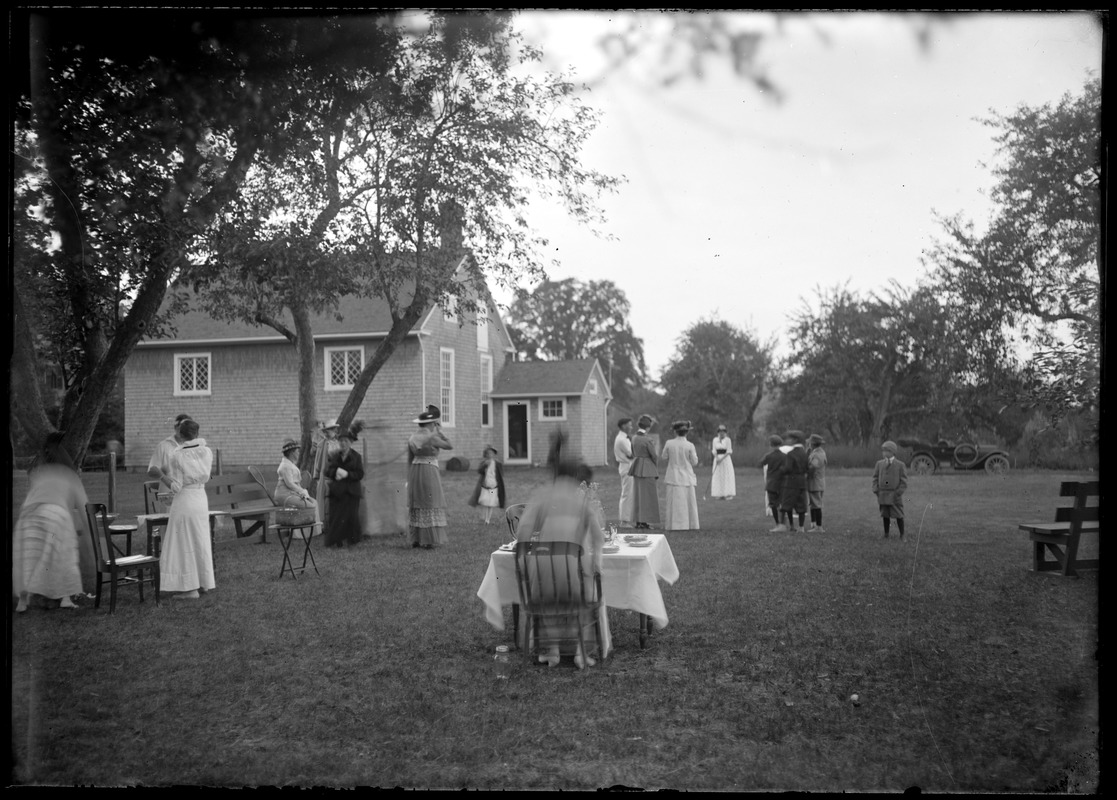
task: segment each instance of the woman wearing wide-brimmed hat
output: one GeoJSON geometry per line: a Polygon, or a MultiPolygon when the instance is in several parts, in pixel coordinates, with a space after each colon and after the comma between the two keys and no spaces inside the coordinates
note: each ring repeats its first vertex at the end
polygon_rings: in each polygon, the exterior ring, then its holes
{"type": "Polygon", "coordinates": [[[650,415],[644,414],[638,419],[636,436],[632,439],[633,460],[629,472],[633,479],[633,521],[637,529],[648,529],[653,524],[658,525],[660,521],[657,481],[659,476],[654,442],[648,434],[655,421],[650,415]]]}
{"type": "Polygon", "coordinates": [[[297,507],[308,508],[316,507],[317,503],[308,490],[302,486],[302,475],[297,465],[298,457],[301,448],[299,442],[293,439],[287,439],[281,447],[282,458],[277,468],[277,482],[273,497],[277,506],[284,506],[289,498],[294,498],[297,502],[297,507]]]}
{"type": "Polygon", "coordinates": [[[438,465],[438,450],[452,450],[451,442],[441,433],[441,413],[437,406],[430,405],[414,421],[420,429],[408,439],[408,460],[409,464],[408,485],[409,530],[412,547],[428,549],[448,542],[446,507],[438,465]]]}
{"type": "Polygon", "coordinates": [[[325,546],[330,547],[352,546],[360,543],[362,532],[359,510],[364,474],[364,465],[360,454],[352,447],[363,427],[363,423],[357,420],[347,429],[338,433],[339,451],[331,458],[325,473],[329,481],[330,513],[325,535],[325,546]]]}
{"type": "Polygon", "coordinates": [[[699,522],[696,495],[697,479],[693,468],[699,464],[695,447],[687,438],[691,426],[689,421],[681,420],[673,423],[674,437],[665,443],[660,457],[666,496],[664,530],[699,530],[699,522]]]}

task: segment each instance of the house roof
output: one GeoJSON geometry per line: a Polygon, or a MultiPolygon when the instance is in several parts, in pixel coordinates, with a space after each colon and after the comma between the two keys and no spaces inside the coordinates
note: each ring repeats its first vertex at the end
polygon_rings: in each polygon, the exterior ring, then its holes
{"type": "MultiPolygon", "coordinates": [[[[147,339],[140,342],[140,346],[159,346],[191,344],[208,344],[265,343],[287,341],[278,331],[267,325],[252,325],[242,321],[226,321],[212,318],[196,304],[191,302],[187,311],[171,320],[171,324],[176,330],[176,335],[147,339]]],[[[385,337],[391,329],[392,321],[388,303],[380,297],[366,298],[349,295],[339,298],[336,312],[311,313],[311,327],[317,340],[385,337]]],[[[429,320],[437,305],[431,304],[408,334],[415,335],[425,332],[429,320]]],[[[504,329],[504,323],[490,298],[490,324],[504,329]]],[[[284,309],[278,319],[290,329],[295,329],[290,310],[284,309]]]]}
{"type": "Polygon", "coordinates": [[[598,377],[600,389],[608,398],[612,396],[604,383],[599,364],[595,358],[575,360],[555,361],[512,362],[504,366],[490,395],[495,398],[506,397],[567,396],[585,394],[590,377],[598,377]]]}

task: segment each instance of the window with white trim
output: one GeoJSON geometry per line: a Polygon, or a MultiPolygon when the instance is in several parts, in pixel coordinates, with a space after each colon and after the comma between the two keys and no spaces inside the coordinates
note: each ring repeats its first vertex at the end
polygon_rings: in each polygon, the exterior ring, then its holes
{"type": "Polygon", "coordinates": [[[455,351],[450,348],[440,348],[440,380],[441,422],[444,427],[454,427],[456,419],[454,411],[455,393],[455,351]]]}
{"type": "Polygon", "coordinates": [[[360,373],[363,368],[364,356],[364,346],[350,347],[324,348],[325,367],[325,390],[351,390],[355,384],[360,373]]]}
{"type": "Polygon", "coordinates": [[[477,337],[477,346],[479,350],[489,350],[488,333],[488,326],[487,311],[484,309],[479,309],[477,315],[476,321],[477,337]]]}
{"type": "Polygon", "coordinates": [[[587,388],[589,393],[595,395],[598,393],[598,381],[594,378],[590,378],[587,383],[587,388]]]}
{"type": "Polygon", "coordinates": [[[493,384],[493,360],[490,354],[480,354],[480,381],[481,403],[481,427],[493,427],[491,395],[493,384]]]}
{"type": "Polygon", "coordinates": [[[456,297],[452,295],[448,295],[442,305],[443,309],[444,320],[448,322],[458,322],[457,314],[458,302],[456,297]]]}
{"type": "Polygon", "coordinates": [[[545,398],[540,400],[540,419],[544,420],[557,421],[566,419],[566,403],[564,398],[545,398]]]}
{"type": "Polygon", "coordinates": [[[174,355],[175,382],[173,395],[178,396],[202,396],[211,394],[211,353],[183,353],[174,355]]]}

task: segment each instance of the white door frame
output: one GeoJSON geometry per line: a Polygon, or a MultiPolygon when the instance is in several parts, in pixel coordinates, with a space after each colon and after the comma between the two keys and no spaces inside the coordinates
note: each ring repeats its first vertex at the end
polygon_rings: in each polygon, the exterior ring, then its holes
{"type": "Polygon", "coordinates": [[[503,434],[504,464],[527,465],[532,464],[531,441],[531,400],[526,398],[521,400],[503,400],[503,434]],[[509,415],[508,411],[510,406],[524,406],[525,410],[527,454],[525,458],[512,459],[509,454],[509,415]]]}

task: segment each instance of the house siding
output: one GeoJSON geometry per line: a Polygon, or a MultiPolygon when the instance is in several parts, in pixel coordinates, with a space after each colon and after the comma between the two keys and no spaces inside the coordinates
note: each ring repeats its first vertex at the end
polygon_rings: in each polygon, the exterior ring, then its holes
{"type": "MultiPolygon", "coordinates": [[[[186,412],[196,419],[209,446],[220,451],[223,471],[238,466],[278,464],[282,440],[299,435],[297,354],[292,346],[283,342],[175,347],[172,343],[136,348],[125,369],[125,463],[133,470],[144,471],[157,442],[171,433],[173,416],[186,412]],[[211,353],[210,395],[182,397],[174,394],[174,354],[190,351],[211,353]]],[[[457,425],[445,431],[456,447],[453,452],[477,460],[484,442],[495,441],[499,418],[494,418],[494,428],[480,428],[480,362],[475,326],[444,322],[437,308],[429,319],[430,336],[406,338],[372,381],[355,419],[362,419],[370,429],[357,446],[374,462],[401,456],[406,440],[416,428],[411,420],[430,403],[438,404],[438,347],[455,348],[457,425]]],[[[339,416],[350,390],[325,390],[325,348],[364,346],[365,364],[372,356],[379,340],[357,338],[316,344],[315,381],[318,417],[321,422],[339,416]]],[[[493,357],[494,380],[505,362],[508,338],[500,326],[489,326],[489,349],[493,357]]]]}

